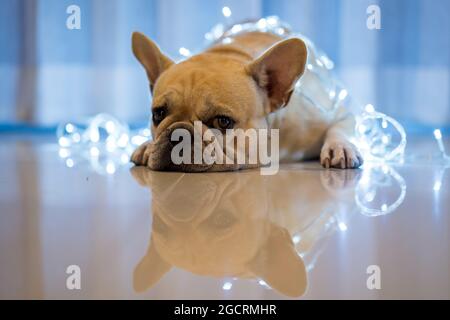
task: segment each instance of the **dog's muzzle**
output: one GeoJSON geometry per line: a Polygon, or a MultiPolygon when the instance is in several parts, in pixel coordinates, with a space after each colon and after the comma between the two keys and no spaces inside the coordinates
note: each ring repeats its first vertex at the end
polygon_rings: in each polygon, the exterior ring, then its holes
{"type": "Polygon", "coordinates": [[[156,150],[154,168],[155,170],[166,171],[200,172],[207,171],[213,165],[204,163],[202,155],[206,145],[202,138],[202,132],[195,132],[193,124],[186,122],[176,122],[169,126],[155,141],[155,148],[156,150]],[[190,149],[190,154],[185,154],[183,153],[190,149]],[[195,154],[197,155],[197,159],[195,159],[195,154]]]}

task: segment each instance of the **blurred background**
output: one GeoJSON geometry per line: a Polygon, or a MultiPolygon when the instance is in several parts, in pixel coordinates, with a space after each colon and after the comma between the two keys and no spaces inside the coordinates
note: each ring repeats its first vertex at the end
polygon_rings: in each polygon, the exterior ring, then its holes
{"type": "Polygon", "coordinates": [[[145,74],[131,53],[130,40],[132,31],[139,30],[155,40],[166,53],[176,59],[182,46],[193,52],[203,49],[206,34],[216,23],[238,22],[247,19],[276,15],[315,42],[318,47],[324,50],[335,63],[337,73],[352,95],[363,105],[371,103],[379,110],[395,117],[404,124],[408,132],[430,132],[438,126],[447,132],[450,127],[450,18],[450,1],[446,0],[0,0],[0,131],[26,127],[51,128],[63,121],[79,121],[103,111],[131,124],[145,124],[150,114],[150,96],[145,74]],[[367,7],[374,4],[381,8],[381,30],[369,30],[366,25],[367,7]],[[70,5],[77,5],[81,10],[81,29],[68,29],[65,22],[70,15],[66,11],[70,5]],[[229,19],[224,18],[222,10],[226,5],[233,12],[229,19]]]}

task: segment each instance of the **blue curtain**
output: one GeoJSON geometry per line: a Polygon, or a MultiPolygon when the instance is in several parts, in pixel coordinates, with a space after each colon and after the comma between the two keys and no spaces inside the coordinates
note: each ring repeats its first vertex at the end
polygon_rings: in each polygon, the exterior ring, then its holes
{"type": "Polygon", "coordinates": [[[445,0],[200,0],[0,0],[0,123],[27,123],[45,126],[68,120],[76,120],[101,112],[106,112],[131,123],[145,121],[149,115],[150,97],[145,75],[131,53],[130,36],[132,31],[139,30],[155,40],[167,54],[177,58],[180,46],[195,51],[201,49],[205,42],[204,35],[214,24],[226,21],[221,12],[224,5],[231,8],[233,22],[276,14],[294,29],[309,37],[334,60],[338,75],[361,104],[372,103],[379,109],[397,118],[408,126],[450,126],[450,18],[450,1],[445,0]],[[369,30],[366,26],[367,6],[377,4],[381,10],[381,30],[369,30]],[[66,29],[67,7],[74,4],[81,8],[81,30],[66,29]]]}

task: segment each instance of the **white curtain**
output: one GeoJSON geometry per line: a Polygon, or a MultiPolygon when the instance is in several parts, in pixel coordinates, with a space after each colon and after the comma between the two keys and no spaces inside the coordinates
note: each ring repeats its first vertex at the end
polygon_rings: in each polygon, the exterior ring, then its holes
{"type": "Polygon", "coordinates": [[[450,57],[450,1],[441,0],[163,0],[0,0],[0,124],[25,122],[46,126],[67,120],[75,121],[100,112],[106,112],[130,123],[145,123],[149,115],[150,98],[146,77],[131,53],[130,44],[131,31],[138,30],[145,33],[157,42],[166,53],[176,58],[181,46],[195,52],[204,46],[204,34],[217,22],[226,22],[221,9],[227,5],[232,11],[231,19],[235,22],[270,15],[277,15],[298,31],[309,37],[335,61],[337,73],[349,89],[352,95],[363,104],[372,103],[379,109],[396,117],[412,128],[450,125],[450,79],[449,75],[450,57]],[[381,30],[370,30],[366,27],[367,7],[374,4],[381,8],[381,30]],[[81,8],[81,30],[66,29],[67,7],[74,4],[81,8]]]}

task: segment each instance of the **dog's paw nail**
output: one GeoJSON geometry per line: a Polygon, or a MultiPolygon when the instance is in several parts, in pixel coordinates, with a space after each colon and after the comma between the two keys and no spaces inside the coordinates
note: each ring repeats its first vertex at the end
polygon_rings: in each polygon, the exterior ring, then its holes
{"type": "Polygon", "coordinates": [[[334,142],[329,142],[322,150],[322,158],[324,159],[322,162],[323,166],[327,168],[334,167],[332,168],[347,169],[357,168],[361,166],[363,162],[362,158],[357,149],[353,144],[343,141],[336,141],[334,142]]]}
{"type": "Polygon", "coordinates": [[[364,161],[362,157],[363,156],[357,155],[358,162],[358,166],[356,167],[359,167],[363,165],[364,163],[364,161]]]}
{"type": "Polygon", "coordinates": [[[348,167],[351,168],[352,168],[356,167],[355,164],[354,160],[350,158],[348,160],[348,167]]]}

